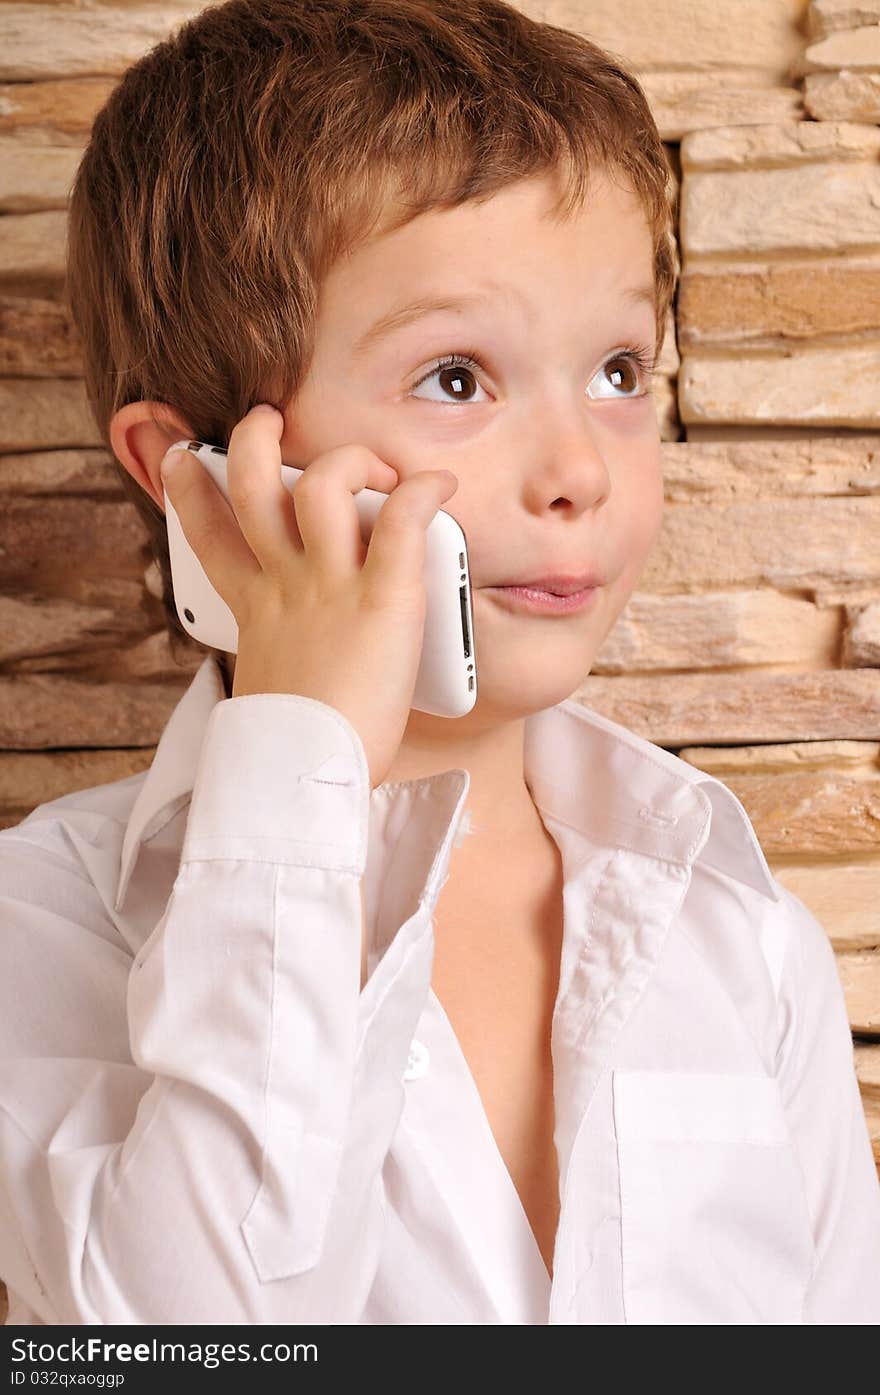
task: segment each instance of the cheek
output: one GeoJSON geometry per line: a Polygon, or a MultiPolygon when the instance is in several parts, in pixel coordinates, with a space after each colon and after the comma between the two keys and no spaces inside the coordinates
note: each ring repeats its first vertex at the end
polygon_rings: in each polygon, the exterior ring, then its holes
{"type": "Polygon", "coordinates": [[[658,466],[656,474],[652,479],[652,488],[646,490],[645,501],[646,514],[645,519],[646,540],[644,552],[648,553],[662,530],[664,509],[664,491],[662,473],[658,466]]]}
{"type": "Polygon", "coordinates": [[[499,534],[497,520],[504,515],[500,499],[488,492],[487,481],[478,479],[463,463],[457,468],[455,460],[444,464],[437,460],[424,468],[450,469],[458,480],[458,489],[440,506],[458,523],[465,535],[469,556],[474,560],[497,556],[499,534]]]}
{"type": "Polygon", "coordinates": [[[645,546],[649,547],[658,535],[662,526],[662,518],[664,506],[664,487],[659,442],[656,442],[656,448],[651,450],[636,472],[635,479],[636,488],[633,496],[634,512],[634,523],[645,540],[645,546]]]}
{"type": "Polygon", "coordinates": [[[632,494],[629,505],[626,530],[625,561],[624,575],[626,579],[625,586],[634,586],[662,529],[664,508],[664,495],[662,475],[659,466],[655,473],[647,472],[640,474],[638,488],[632,494]]]}

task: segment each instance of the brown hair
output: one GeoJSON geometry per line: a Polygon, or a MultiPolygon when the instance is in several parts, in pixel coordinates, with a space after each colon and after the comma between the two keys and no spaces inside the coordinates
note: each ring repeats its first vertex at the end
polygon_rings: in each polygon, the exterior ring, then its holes
{"type": "MultiPolygon", "coordinates": [[[[339,255],[376,231],[392,231],[425,211],[485,199],[518,179],[554,171],[563,174],[564,213],[583,202],[592,170],[620,171],[641,200],[653,235],[658,357],[679,271],[666,153],[642,88],[616,57],[568,30],[535,21],[499,0],[230,0],[200,11],[130,67],[97,114],[72,187],[68,223],[66,297],[82,343],[86,392],[108,451],[111,416],[129,401],[154,400],[173,405],[201,439],[225,445],[235,424],[259,401],[289,402],[309,368],[317,299],[324,276],[339,255]]],[[[159,571],[172,649],[187,637],[174,610],[164,514],[120,464],[122,486],[146,525],[159,571]]]]}

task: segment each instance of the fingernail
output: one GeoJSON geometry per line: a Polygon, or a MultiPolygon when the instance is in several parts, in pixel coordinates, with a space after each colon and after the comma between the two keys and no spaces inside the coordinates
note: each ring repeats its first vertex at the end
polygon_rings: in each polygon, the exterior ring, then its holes
{"type": "Polygon", "coordinates": [[[277,410],[273,405],[266,403],[259,403],[251,410],[262,412],[271,412],[280,415],[277,410]]]}

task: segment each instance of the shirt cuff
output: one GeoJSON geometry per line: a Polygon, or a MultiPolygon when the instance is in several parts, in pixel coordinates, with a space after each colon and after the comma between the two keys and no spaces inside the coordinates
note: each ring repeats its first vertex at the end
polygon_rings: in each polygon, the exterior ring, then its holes
{"type": "Polygon", "coordinates": [[[356,729],[338,710],[318,700],[295,694],[248,694],[218,702],[211,711],[202,742],[181,858],[182,862],[245,859],[347,872],[362,877],[367,858],[371,783],[365,751],[356,729]]]}

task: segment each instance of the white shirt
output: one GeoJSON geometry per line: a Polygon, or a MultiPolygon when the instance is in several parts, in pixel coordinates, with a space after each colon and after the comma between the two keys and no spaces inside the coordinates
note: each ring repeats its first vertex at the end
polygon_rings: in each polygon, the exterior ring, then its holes
{"type": "Polygon", "coordinates": [[[432,989],[433,911],[466,825],[467,770],[371,788],[362,742],[342,714],[315,699],[279,694],[226,698],[218,662],[208,655],[167,723],[149,771],[50,801],[0,836],[0,1267],[10,1291],[9,1324],[337,1324],[876,1323],[880,1318],[880,1190],[854,1068],[851,1035],[833,951],[822,925],[772,876],[744,808],[725,785],[571,698],[526,720],[528,787],[564,863],[564,935],[552,1037],[561,1208],[551,1281],[451,1024],[432,989]],[[361,877],[369,929],[368,978],[361,990],[361,877]]]}

